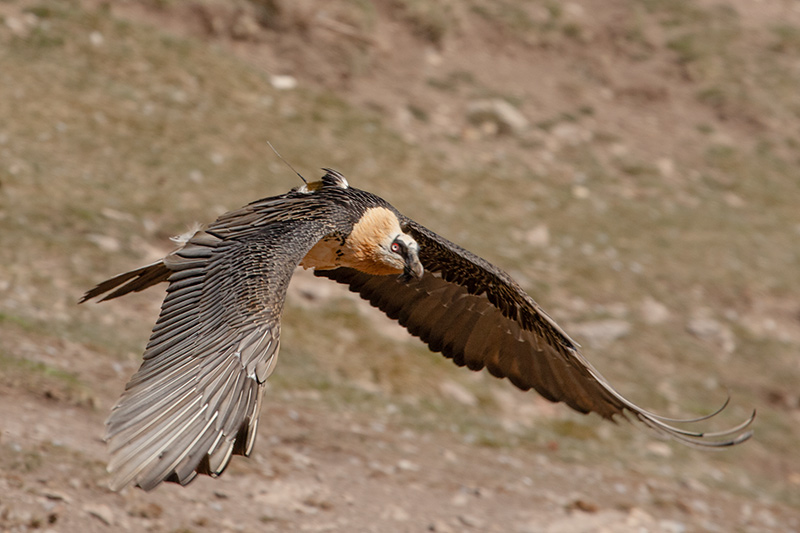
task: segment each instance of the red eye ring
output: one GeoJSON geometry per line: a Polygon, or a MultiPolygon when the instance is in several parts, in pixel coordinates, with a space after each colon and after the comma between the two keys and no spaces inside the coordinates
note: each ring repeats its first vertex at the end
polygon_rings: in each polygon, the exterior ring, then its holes
{"type": "Polygon", "coordinates": [[[391,245],[391,251],[395,253],[400,253],[401,249],[400,245],[398,243],[394,242],[391,245]]]}

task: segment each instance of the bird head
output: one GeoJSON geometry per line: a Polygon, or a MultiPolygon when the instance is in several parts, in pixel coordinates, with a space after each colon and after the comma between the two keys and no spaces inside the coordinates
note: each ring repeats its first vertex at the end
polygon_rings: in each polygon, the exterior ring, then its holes
{"type": "Polygon", "coordinates": [[[420,278],[425,271],[419,259],[419,244],[410,236],[401,232],[394,236],[388,246],[381,246],[383,254],[383,261],[387,264],[402,270],[403,279],[407,281],[413,278],[420,278]]]}
{"type": "Polygon", "coordinates": [[[356,224],[347,239],[345,254],[341,263],[344,266],[350,266],[370,274],[380,275],[403,274],[405,279],[422,277],[424,269],[419,259],[419,246],[413,237],[403,232],[396,215],[393,211],[384,207],[376,207],[367,210],[356,224]]]}

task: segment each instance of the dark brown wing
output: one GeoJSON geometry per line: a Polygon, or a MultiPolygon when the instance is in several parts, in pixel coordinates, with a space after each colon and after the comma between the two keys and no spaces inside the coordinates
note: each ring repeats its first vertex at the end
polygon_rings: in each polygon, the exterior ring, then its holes
{"type": "Polygon", "coordinates": [[[577,344],[504,272],[484,260],[412,221],[403,218],[403,229],[417,240],[420,247],[419,257],[426,271],[421,279],[408,281],[392,276],[373,276],[347,268],[315,272],[317,276],[326,277],[347,285],[425,342],[433,351],[441,352],[457,364],[475,370],[486,368],[494,376],[507,378],[523,391],[532,388],[551,401],[562,401],[581,413],[595,412],[608,419],[627,411],[646,424],[677,439],[703,446],[725,446],[744,441],[752,434],[744,431],[753,417],[732,430],[714,433],[688,431],[672,426],[672,422],[697,422],[713,415],[691,420],[674,420],[649,413],[622,397],[582,355],[577,344]]]}
{"type": "Polygon", "coordinates": [[[130,381],[106,424],[110,453],[111,488],[117,490],[133,481],[148,491],[164,480],[187,484],[199,473],[217,476],[224,470],[232,454],[249,455],[254,443],[264,383],[277,362],[280,331],[280,317],[289,280],[300,259],[330,229],[317,221],[274,216],[269,225],[263,225],[264,213],[255,225],[247,209],[232,218],[227,215],[190,239],[186,246],[159,262],[115,278],[86,294],[89,298],[122,285],[111,297],[144,287],[168,277],[168,292],[145,352],[143,364],[130,381]]]}

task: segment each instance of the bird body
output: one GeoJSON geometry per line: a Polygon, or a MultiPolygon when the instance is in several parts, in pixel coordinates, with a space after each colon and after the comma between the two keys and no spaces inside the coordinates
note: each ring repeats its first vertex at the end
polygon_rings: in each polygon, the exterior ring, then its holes
{"type": "MultiPolygon", "coordinates": [[[[340,173],[327,169],[322,179],[277,196],[266,198],[220,216],[214,223],[193,233],[178,249],[161,260],[107,280],[85,294],[81,302],[107,293],[103,301],[168,281],[167,293],[143,357],[143,364],[130,381],[107,422],[113,490],[134,482],[148,491],[165,480],[188,484],[198,473],[219,476],[234,454],[249,455],[254,445],[265,381],[275,368],[280,342],[280,319],[289,281],[297,266],[314,269],[315,274],[346,285],[456,364],[475,370],[485,369],[524,390],[533,388],[550,401],[562,401],[581,413],[595,412],[608,419],[626,412],[654,429],[682,441],[702,446],[722,446],[740,443],[751,436],[746,430],[753,417],[733,429],[716,433],[691,432],[672,425],[675,421],[647,412],[619,395],[582,355],[578,346],[507,273],[406,217],[380,197],[352,187],[340,173]]],[[[685,422],[697,422],[714,414],[685,422]]]]}

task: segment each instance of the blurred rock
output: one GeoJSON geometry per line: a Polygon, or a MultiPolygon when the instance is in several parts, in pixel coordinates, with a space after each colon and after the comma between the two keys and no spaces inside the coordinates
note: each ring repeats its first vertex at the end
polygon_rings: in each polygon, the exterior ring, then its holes
{"type": "Polygon", "coordinates": [[[665,533],[682,533],[687,531],[687,526],[681,522],[676,521],[672,520],[659,520],[658,524],[661,530],[665,533]]]}
{"type": "Polygon", "coordinates": [[[304,469],[313,466],[313,461],[309,456],[289,447],[283,446],[279,447],[274,447],[273,452],[274,456],[280,459],[281,464],[285,465],[290,464],[299,469],[304,469]]]}
{"type": "Polygon", "coordinates": [[[395,474],[396,470],[393,466],[384,464],[378,461],[372,460],[367,463],[367,467],[369,470],[371,476],[380,475],[390,476],[395,474]]]}
{"type": "Polygon", "coordinates": [[[717,345],[723,350],[725,354],[732,354],[736,347],[736,343],[733,331],[727,326],[715,319],[704,316],[699,316],[689,320],[686,326],[687,330],[692,334],[702,339],[713,343],[717,345]]]}
{"type": "Polygon", "coordinates": [[[453,533],[454,530],[443,521],[441,520],[434,520],[428,527],[428,531],[439,533],[453,533]]]}
{"type": "Polygon", "coordinates": [[[583,185],[577,184],[572,186],[572,192],[573,196],[577,199],[585,199],[589,198],[590,194],[591,194],[589,188],[583,185]]]}
{"type": "Polygon", "coordinates": [[[526,529],[522,529],[519,531],[531,532],[535,531],[539,532],[554,533],[585,533],[599,531],[622,531],[622,529],[616,529],[624,523],[626,517],[621,511],[603,511],[595,513],[574,512],[564,518],[552,521],[545,527],[533,527],[526,529]]]}
{"type": "Polygon", "coordinates": [[[233,38],[239,40],[257,40],[261,31],[261,28],[258,22],[252,14],[247,12],[241,12],[235,19],[230,29],[230,33],[233,38]]]}
{"type": "Polygon", "coordinates": [[[661,457],[667,458],[672,456],[673,452],[671,447],[665,443],[661,442],[657,442],[649,442],[646,446],[647,451],[652,454],[661,457]]]}
{"type": "Polygon", "coordinates": [[[26,26],[21,19],[14,17],[8,16],[10,17],[5,17],[4,22],[5,26],[16,36],[22,36],[26,35],[28,30],[26,26]]]}
{"type": "Polygon", "coordinates": [[[439,391],[444,395],[464,405],[472,407],[476,406],[478,403],[477,397],[464,387],[456,382],[447,380],[441,382],[439,385],[439,391]]]}
{"type": "Polygon", "coordinates": [[[745,207],[746,203],[744,199],[738,195],[732,192],[726,192],[723,197],[725,202],[729,207],[736,208],[740,208],[745,207]]]}
{"type": "Polygon", "coordinates": [[[591,141],[593,137],[593,133],[589,130],[571,122],[562,122],[553,127],[551,132],[553,138],[558,140],[558,145],[567,145],[572,146],[591,141]]]}
{"type": "Polygon", "coordinates": [[[762,392],[768,404],[779,408],[791,410],[800,409],[800,395],[794,393],[789,391],[777,388],[770,388],[762,392]]]}
{"type": "Polygon", "coordinates": [[[670,311],[665,305],[650,297],[646,297],[642,302],[640,306],[640,310],[643,321],[647,324],[652,325],[660,324],[668,320],[670,316],[670,311]]]}
{"type": "Polygon", "coordinates": [[[572,336],[581,344],[585,343],[595,346],[604,346],[618,339],[627,335],[631,329],[631,325],[628,321],[619,319],[607,319],[581,323],[571,327],[572,336]]]}
{"type": "Polygon", "coordinates": [[[484,529],[485,525],[485,522],[477,517],[472,515],[465,514],[463,515],[459,515],[458,518],[461,523],[462,524],[468,527],[478,529],[484,529]]]}
{"type": "Polygon", "coordinates": [[[521,135],[528,127],[529,122],[524,115],[505,100],[497,98],[498,99],[480,100],[474,101],[469,104],[467,110],[467,118],[469,122],[482,128],[486,125],[494,126],[498,134],[521,135]]]}
{"type": "Polygon", "coordinates": [[[121,247],[120,242],[116,239],[112,237],[105,235],[95,234],[91,234],[87,236],[87,240],[88,240],[96,245],[104,251],[109,252],[115,252],[119,251],[121,247]]]}
{"type": "Polygon", "coordinates": [[[163,513],[163,508],[155,502],[138,502],[131,507],[128,511],[128,516],[151,519],[157,519],[161,517],[163,513]]]}
{"type": "Polygon", "coordinates": [[[779,522],[776,518],[773,513],[766,509],[762,509],[756,514],[756,518],[757,522],[764,526],[768,528],[776,528],[780,526],[779,522]]]}
{"type": "Polygon", "coordinates": [[[595,513],[600,510],[599,506],[595,503],[584,499],[576,499],[568,504],[567,509],[580,511],[588,513],[595,513]]]}
{"type": "Polygon", "coordinates": [[[136,218],[132,214],[120,211],[107,207],[103,207],[100,211],[102,215],[111,220],[129,222],[135,222],[136,218]]]}
{"type": "Polygon", "coordinates": [[[659,158],[656,162],[656,166],[659,172],[662,176],[667,178],[671,177],[674,173],[675,169],[675,165],[673,160],[669,158],[659,158]]]}
{"type": "Polygon", "coordinates": [[[450,501],[450,505],[457,507],[462,507],[466,506],[469,502],[469,497],[464,491],[459,491],[452,497],[450,501]]]}
{"type": "Polygon", "coordinates": [[[3,21],[6,27],[10,30],[12,34],[18,37],[27,37],[31,29],[37,26],[39,21],[38,17],[31,13],[23,13],[19,17],[9,16],[5,17],[3,21]]]}
{"type": "Polygon", "coordinates": [[[115,519],[113,511],[107,505],[101,504],[87,504],[83,506],[84,511],[100,520],[107,525],[111,526],[115,524],[115,519]]]}
{"type": "Polygon", "coordinates": [[[391,505],[385,510],[383,514],[383,518],[388,518],[400,522],[405,522],[410,519],[410,515],[406,510],[399,506],[395,505],[391,505]]]}
{"type": "Polygon", "coordinates": [[[273,87],[278,90],[290,90],[296,88],[298,84],[296,79],[292,76],[288,75],[274,75],[270,77],[270,82],[273,87]]]}
{"type": "Polygon", "coordinates": [[[532,246],[539,247],[545,247],[549,245],[550,239],[549,228],[544,224],[540,224],[523,234],[526,243],[532,246]]]}
{"type": "Polygon", "coordinates": [[[71,503],[71,498],[65,494],[61,492],[51,489],[47,489],[42,492],[43,496],[49,500],[58,501],[62,501],[68,504],[71,503]]]}
{"type": "Polygon", "coordinates": [[[99,31],[94,31],[89,34],[89,41],[93,46],[98,47],[102,45],[105,41],[104,36],[99,31]]]}
{"type": "Polygon", "coordinates": [[[411,461],[406,459],[402,459],[397,463],[397,467],[399,470],[413,472],[419,471],[420,469],[419,465],[411,461]]]}

